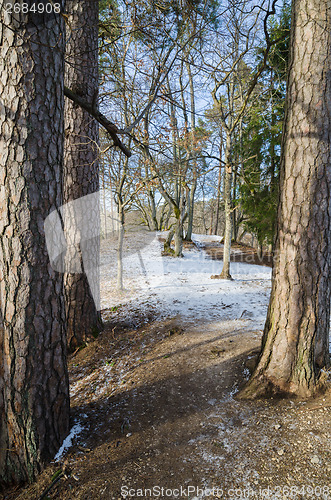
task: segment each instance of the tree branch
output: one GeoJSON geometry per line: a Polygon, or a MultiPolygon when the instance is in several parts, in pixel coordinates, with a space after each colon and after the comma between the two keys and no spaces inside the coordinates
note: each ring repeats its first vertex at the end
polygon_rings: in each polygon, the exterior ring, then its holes
{"type": "Polygon", "coordinates": [[[273,45],[275,45],[281,41],[284,40],[285,36],[283,36],[273,41],[270,40],[270,36],[268,32],[268,18],[272,15],[276,14],[276,5],[279,0],[273,0],[271,10],[268,10],[264,19],[264,30],[266,41],[266,47],[263,54],[263,58],[262,62],[256,72],[246,93],[245,99],[239,112],[231,127],[231,132],[234,131],[238,123],[243,115],[245,111],[250,98],[258,82],[259,78],[266,68],[268,59],[269,53],[273,45]]]}
{"type": "Polygon", "coordinates": [[[104,127],[111,137],[115,146],[119,148],[128,158],[131,157],[131,152],[121,141],[118,137],[119,130],[117,126],[111,122],[97,109],[93,103],[91,104],[87,102],[67,87],[64,87],[64,95],[78,105],[96,119],[97,122],[104,127]]]}

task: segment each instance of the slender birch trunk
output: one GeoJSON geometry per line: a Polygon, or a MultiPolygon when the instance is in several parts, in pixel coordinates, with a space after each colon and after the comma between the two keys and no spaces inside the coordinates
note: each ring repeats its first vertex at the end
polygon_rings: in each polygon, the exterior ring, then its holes
{"type": "Polygon", "coordinates": [[[117,289],[121,291],[123,290],[123,251],[124,229],[124,211],[122,206],[119,201],[118,208],[118,231],[117,254],[117,289]]]}
{"type": "Polygon", "coordinates": [[[231,135],[227,133],[226,143],[225,160],[224,197],[225,219],[224,244],[223,255],[223,266],[222,271],[219,277],[223,279],[232,279],[230,272],[230,258],[231,250],[232,228],[232,200],[231,196],[232,188],[232,174],[231,151],[232,146],[231,141],[231,135]]]}

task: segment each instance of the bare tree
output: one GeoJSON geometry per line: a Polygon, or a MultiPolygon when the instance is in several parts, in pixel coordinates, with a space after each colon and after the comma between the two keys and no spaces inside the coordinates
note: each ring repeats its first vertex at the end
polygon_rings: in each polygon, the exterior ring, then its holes
{"type": "Polygon", "coordinates": [[[212,77],[215,83],[212,93],[215,109],[218,109],[222,127],[225,133],[224,174],[224,197],[225,219],[223,266],[221,274],[213,277],[218,278],[231,279],[230,266],[231,243],[233,231],[233,212],[235,208],[232,203],[233,187],[233,177],[236,173],[233,150],[235,132],[247,110],[252,96],[257,86],[259,79],[266,67],[268,55],[273,44],[280,40],[271,41],[268,32],[268,19],[276,13],[277,0],[273,0],[271,7],[267,9],[260,5],[256,14],[252,15],[253,11],[250,7],[250,1],[243,2],[239,7],[229,0],[226,26],[228,27],[231,38],[231,43],[224,46],[224,39],[221,45],[221,50],[218,54],[218,60],[212,72],[212,77]],[[255,47],[257,36],[260,30],[261,19],[261,12],[265,14],[262,22],[266,45],[261,62],[246,81],[244,88],[242,84],[238,86],[239,81],[243,82],[242,75],[245,70],[245,60],[252,52],[255,47]]]}
{"type": "Polygon", "coordinates": [[[129,168],[129,159],[118,154],[109,144],[106,137],[102,133],[101,138],[101,142],[103,149],[101,152],[101,164],[102,166],[105,190],[102,197],[105,201],[105,218],[108,212],[107,208],[109,199],[111,208],[110,212],[112,228],[109,228],[105,236],[113,234],[117,237],[117,290],[123,290],[123,245],[125,230],[125,218],[126,214],[131,208],[138,194],[143,187],[138,175],[135,175],[135,171],[133,167],[129,168]],[[114,202],[116,206],[116,215],[112,207],[114,202]]]}

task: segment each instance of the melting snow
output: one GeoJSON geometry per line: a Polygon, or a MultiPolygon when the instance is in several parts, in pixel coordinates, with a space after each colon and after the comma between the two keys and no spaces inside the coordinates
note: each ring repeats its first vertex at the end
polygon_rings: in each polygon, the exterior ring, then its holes
{"type": "MultiPolygon", "coordinates": [[[[106,263],[104,255],[102,259],[104,265],[101,269],[101,291],[103,308],[109,308],[126,303],[125,312],[131,307],[135,310],[153,306],[160,318],[179,315],[183,320],[195,322],[200,319],[212,321],[230,319],[239,321],[243,326],[254,321],[254,328],[262,328],[266,315],[270,292],[271,268],[238,262],[231,263],[231,273],[234,281],[211,279],[211,275],[220,274],[223,262],[210,259],[206,253],[196,248],[184,249],[184,258],[161,257],[162,244],[158,238],[163,233],[156,233],[155,238],[147,241],[147,245],[138,253],[132,253],[123,260],[125,293],[118,293],[114,288],[114,283],[116,279],[116,266],[114,261],[106,263]]],[[[199,248],[204,242],[219,241],[219,237],[199,235],[193,235],[193,239],[199,248]]]]}
{"type": "Polygon", "coordinates": [[[74,425],[71,430],[69,434],[65,439],[56,455],[55,454],[54,461],[56,462],[60,461],[60,460],[65,452],[72,446],[72,443],[73,439],[81,433],[83,429],[83,428],[79,423],[75,425],[74,425]]]}

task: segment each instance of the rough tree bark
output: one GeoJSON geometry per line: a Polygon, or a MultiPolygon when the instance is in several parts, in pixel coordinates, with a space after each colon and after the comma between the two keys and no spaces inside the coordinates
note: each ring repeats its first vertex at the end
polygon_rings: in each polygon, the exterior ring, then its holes
{"type": "Polygon", "coordinates": [[[0,484],[19,483],[34,479],[44,463],[53,458],[69,430],[69,392],[66,359],[66,341],[63,310],[63,276],[52,269],[47,252],[44,228],[44,221],[50,212],[62,205],[60,176],[63,159],[63,74],[64,28],[62,16],[56,15],[41,23],[33,18],[28,24],[23,16],[19,25],[1,8],[0,13],[0,131],[0,282],[1,312],[4,327],[0,331],[0,484]]]}
{"type": "MultiPolygon", "coordinates": [[[[65,84],[84,100],[97,106],[98,86],[98,0],[67,0],[67,7],[69,26],[67,30],[65,77],[65,84]]],[[[89,113],[66,97],[65,104],[65,157],[63,177],[63,188],[64,204],[99,190],[99,175],[98,152],[99,131],[97,122],[89,113]]],[[[85,273],[69,273],[65,273],[64,282],[68,348],[72,351],[97,334],[102,327],[100,314],[97,309],[91,293],[87,278],[85,273]]],[[[99,282],[97,259],[94,271],[96,282],[99,282]]],[[[99,251],[98,243],[96,239],[94,252],[96,257],[99,251]]],[[[65,231],[69,232],[73,229],[65,227],[65,231]]],[[[74,254],[78,249],[72,249],[74,254]]]]}
{"type": "Polygon", "coordinates": [[[318,0],[295,0],[292,8],[291,58],[284,129],[280,186],[280,200],[271,296],[259,361],[255,371],[247,386],[242,392],[241,397],[257,397],[272,393],[285,393],[306,397],[312,395],[323,386],[323,375],[320,370],[329,365],[328,342],[330,314],[330,192],[331,178],[330,161],[331,101],[330,21],[331,17],[331,2],[318,0]]]}

